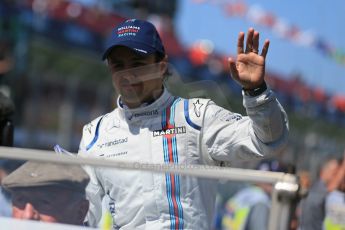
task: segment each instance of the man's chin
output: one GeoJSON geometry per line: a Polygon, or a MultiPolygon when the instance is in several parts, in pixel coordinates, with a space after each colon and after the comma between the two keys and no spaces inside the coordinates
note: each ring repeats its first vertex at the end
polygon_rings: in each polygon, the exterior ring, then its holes
{"type": "Polygon", "coordinates": [[[123,92],[121,95],[121,97],[122,101],[126,104],[141,104],[141,98],[138,93],[133,93],[123,92]]]}
{"type": "Polygon", "coordinates": [[[133,98],[138,97],[139,94],[140,96],[141,91],[141,87],[137,86],[138,87],[122,87],[121,90],[121,95],[123,95],[129,98],[133,98]]]}

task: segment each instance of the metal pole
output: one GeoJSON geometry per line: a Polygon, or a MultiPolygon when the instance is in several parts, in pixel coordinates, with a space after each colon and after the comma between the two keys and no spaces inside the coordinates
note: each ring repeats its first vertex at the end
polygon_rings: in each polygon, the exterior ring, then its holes
{"type": "Polygon", "coordinates": [[[181,164],[177,165],[171,164],[152,164],[148,162],[121,161],[90,157],[76,157],[60,154],[56,154],[55,152],[43,150],[18,148],[0,147],[0,158],[23,160],[29,160],[45,162],[49,162],[63,164],[76,164],[87,165],[97,167],[109,167],[130,170],[137,170],[164,173],[173,173],[187,176],[191,176],[215,179],[221,179],[254,183],[260,182],[273,184],[280,181],[291,182],[294,177],[293,175],[277,172],[266,172],[254,170],[232,168],[204,165],[191,165],[181,164]]]}
{"type": "Polygon", "coordinates": [[[294,201],[297,195],[299,187],[296,177],[291,177],[287,180],[290,182],[284,181],[286,182],[278,182],[274,184],[273,190],[271,196],[272,201],[271,205],[269,222],[268,229],[271,230],[285,230],[289,229],[290,225],[291,213],[290,211],[292,202],[294,201]]]}

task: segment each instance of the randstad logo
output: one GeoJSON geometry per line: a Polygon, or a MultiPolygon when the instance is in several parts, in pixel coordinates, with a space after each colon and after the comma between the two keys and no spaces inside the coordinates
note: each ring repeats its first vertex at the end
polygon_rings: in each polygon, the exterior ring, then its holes
{"type": "Polygon", "coordinates": [[[124,138],[116,139],[115,140],[108,142],[96,145],[100,148],[106,147],[110,147],[115,145],[122,144],[128,142],[128,137],[124,138]]]}
{"type": "Polygon", "coordinates": [[[153,137],[161,136],[166,135],[173,135],[186,133],[186,127],[184,126],[180,127],[176,127],[167,129],[157,130],[153,131],[153,137]]]}

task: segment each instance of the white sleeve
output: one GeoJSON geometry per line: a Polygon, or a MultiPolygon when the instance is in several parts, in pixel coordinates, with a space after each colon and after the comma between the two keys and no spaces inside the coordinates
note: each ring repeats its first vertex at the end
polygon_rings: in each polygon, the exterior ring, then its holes
{"type": "Polygon", "coordinates": [[[83,167],[87,173],[88,173],[90,177],[90,181],[86,189],[86,194],[87,198],[89,201],[89,210],[86,219],[87,223],[92,227],[98,227],[102,217],[102,201],[104,196],[104,192],[98,181],[94,168],[87,166],[83,167]]]}
{"type": "MultiPolygon", "coordinates": [[[[90,227],[98,227],[100,220],[101,222],[102,212],[102,200],[105,194],[103,188],[100,183],[97,176],[97,173],[94,167],[88,166],[87,165],[83,167],[84,169],[88,174],[90,178],[90,182],[86,188],[86,196],[89,201],[89,210],[86,217],[85,221],[87,222],[90,227]]],[[[86,146],[84,143],[85,130],[81,141],[78,153],[78,156],[83,157],[88,157],[90,153],[87,153],[86,146]]]]}
{"type": "Polygon", "coordinates": [[[246,160],[256,158],[261,158],[264,156],[269,156],[281,152],[287,143],[288,135],[288,123],[287,116],[284,110],[277,100],[273,92],[269,89],[259,96],[255,97],[244,96],[243,103],[246,109],[248,117],[227,110],[217,105],[211,101],[207,104],[204,114],[202,129],[202,138],[203,144],[207,146],[207,151],[214,160],[221,161],[246,160]]]}

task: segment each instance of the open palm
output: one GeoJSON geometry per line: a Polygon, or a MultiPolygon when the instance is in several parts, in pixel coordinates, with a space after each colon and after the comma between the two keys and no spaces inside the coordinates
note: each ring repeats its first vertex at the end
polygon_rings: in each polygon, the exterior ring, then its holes
{"type": "Polygon", "coordinates": [[[260,55],[258,54],[259,48],[259,33],[252,28],[248,29],[248,32],[245,51],[244,48],[244,33],[242,32],[239,33],[237,48],[237,58],[236,62],[231,58],[229,58],[230,71],[232,78],[240,84],[243,88],[248,89],[253,89],[258,87],[264,82],[265,68],[265,60],[269,45],[269,41],[267,39],[265,42],[262,51],[260,55]]]}

